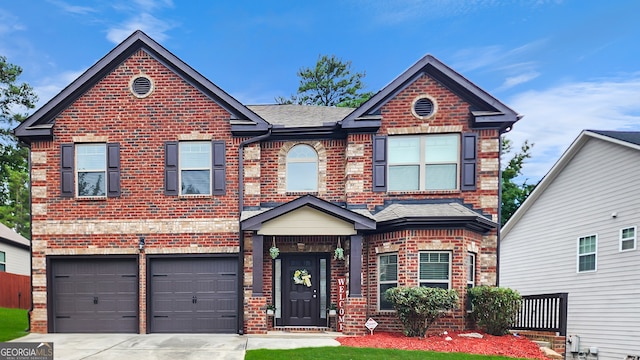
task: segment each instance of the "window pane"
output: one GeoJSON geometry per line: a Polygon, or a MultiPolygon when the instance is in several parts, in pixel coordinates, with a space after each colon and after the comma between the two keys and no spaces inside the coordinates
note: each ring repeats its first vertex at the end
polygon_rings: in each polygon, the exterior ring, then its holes
{"type": "Polygon", "coordinates": [[[447,162],[457,162],[459,157],[458,152],[459,152],[458,135],[452,134],[446,135],[430,135],[426,137],[425,150],[425,157],[426,163],[447,162]]]}
{"type": "Polygon", "coordinates": [[[311,146],[305,145],[297,145],[290,149],[287,155],[287,159],[304,159],[313,160],[317,159],[317,155],[315,151],[311,146]]]}
{"type": "Polygon", "coordinates": [[[388,147],[389,157],[388,162],[389,164],[404,163],[420,163],[420,137],[388,137],[388,147]]]}
{"type": "Polygon", "coordinates": [[[3,263],[4,264],[0,264],[0,272],[6,272],[6,265],[3,263]]]}
{"type": "Polygon", "coordinates": [[[388,176],[388,190],[392,191],[396,191],[419,190],[419,166],[390,166],[388,176]]]}
{"type": "Polygon", "coordinates": [[[384,294],[386,290],[392,288],[397,287],[396,283],[392,284],[380,284],[380,310],[393,310],[393,306],[391,304],[386,298],[384,294]]]}
{"type": "Polygon", "coordinates": [[[207,142],[181,142],[179,152],[179,161],[181,169],[206,169],[210,167],[211,157],[211,143],[207,142]]]}
{"type": "Polygon", "coordinates": [[[317,175],[317,163],[313,162],[292,162],[287,165],[287,191],[317,191],[318,178],[317,175]]]}
{"type": "Polygon", "coordinates": [[[468,254],[467,257],[467,282],[471,284],[473,284],[475,279],[475,255],[473,254],[468,254]]]}
{"type": "Polygon", "coordinates": [[[106,170],[106,148],[105,144],[76,144],[76,165],[78,171],[97,170],[106,170]]]}
{"type": "Polygon", "coordinates": [[[182,176],[182,190],[181,194],[210,194],[210,170],[184,170],[181,172],[182,176]]]}
{"type": "Polygon", "coordinates": [[[435,252],[433,253],[420,253],[420,259],[419,280],[449,280],[449,253],[439,253],[435,252]]]}
{"type": "Polygon", "coordinates": [[[634,237],[635,235],[635,229],[633,228],[627,228],[622,230],[622,238],[625,239],[629,239],[634,237]]]}
{"type": "Polygon", "coordinates": [[[623,250],[629,250],[634,249],[634,240],[626,240],[622,241],[621,249],[623,250]]]}
{"type": "Polygon", "coordinates": [[[596,237],[594,236],[590,236],[588,237],[580,238],[579,245],[579,254],[584,254],[595,253],[596,251],[596,237]]]}
{"type": "Polygon", "coordinates": [[[5,261],[6,263],[6,253],[1,251],[0,252],[0,262],[4,263],[5,261]]]}
{"type": "Polygon", "coordinates": [[[443,289],[447,289],[449,288],[448,283],[434,283],[424,282],[420,282],[420,286],[423,287],[439,288],[443,289]]]}
{"type": "Polygon", "coordinates": [[[380,256],[380,260],[379,281],[397,281],[397,255],[386,255],[380,256]]]}
{"type": "Polygon", "coordinates": [[[105,196],[105,172],[78,172],[78,196],[105,196]]]}
{"type": "Polygon", "coordinates": [[[592,255],[584,255],[579,257],[579,271],[590,271],[595,270],[595,262],[596,258],[595,254],[590,254],[592,255]]]}
{"type": "Polygon", "coordinates": [[[445,190],[456,189],[457,185],[457,164],[448,164],[446,165],[427,165],[426,168],[425,189],[429,190],[445,190]]]}

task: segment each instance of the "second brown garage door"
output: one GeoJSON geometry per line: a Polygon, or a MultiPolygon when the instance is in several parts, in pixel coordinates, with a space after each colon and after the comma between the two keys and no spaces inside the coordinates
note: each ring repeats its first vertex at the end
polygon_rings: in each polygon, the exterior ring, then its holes
{"type": "Polygon", "coordinates": [[[238,266],[236,258],[157,258],[150,260],[150,300],[150,332],[159,333],[236,333],[238,317],[238,266]]]}

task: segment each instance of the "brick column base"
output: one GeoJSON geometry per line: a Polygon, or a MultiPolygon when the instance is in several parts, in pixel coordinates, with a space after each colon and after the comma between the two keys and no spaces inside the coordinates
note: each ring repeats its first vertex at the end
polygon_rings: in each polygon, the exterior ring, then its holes
{"type": "Polygon", "coordinates": [[[266,311],[267,297],[251,297],[245,300],[244,333],[247,334],[267,334],[267,321],[272,318],[267,316],[266,311]]]}
{"type": "Polygon", "coordinates": [[[360,336],[365,335],[369,332],[365,326],[367,319],[367,302],[365,297],[356,298],[348,297],[345,302],[345,313],[344,318],[345,318],[343,330],[343,334],[351,336],[360,336]]]}

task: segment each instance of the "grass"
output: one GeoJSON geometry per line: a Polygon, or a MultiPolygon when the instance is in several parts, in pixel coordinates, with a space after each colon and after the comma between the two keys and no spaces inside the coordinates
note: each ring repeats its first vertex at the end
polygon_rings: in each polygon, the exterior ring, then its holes
{"type": "Polygon", "coordinates": [[[327,359],[337,360],[370,359],[403,360],[422,360],[426,359],[433,360],[495,360],[514,359],[506,357],[470,354],[460,353],[445,353],[425,351],[405,350],[370,348],[362,348],[339,346],[341,347],[326,347],[304,348],[285,350],[270,350],[264,349],[250,350],[246,351],[245,360],[282,359],[308,360],[327,359]]]}
{"type": "Polygon", "coordinates": [[[27,310],[21,309],[0,308],[0,342],[11,340],[27,335],[26,329],[28,328],[27,310]]]}

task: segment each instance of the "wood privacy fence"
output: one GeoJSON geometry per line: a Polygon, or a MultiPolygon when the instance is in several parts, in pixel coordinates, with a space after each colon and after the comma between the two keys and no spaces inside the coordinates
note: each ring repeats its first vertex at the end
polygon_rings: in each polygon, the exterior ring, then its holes
{"type": "Polygon", "coordinates": [[[14,274],[5,272],[0,272],[0,307],[11,308],[29,309],[31,304],[31,291],[30,276],[14,274]]]}
{"type": "Polygon", "coordinates": [[[552,294],[547,294],[522,296],[522,306],[515,322],[511,329],[516,330],[550,331],[559,333],[559,335],[566,336],[567,322],[567,309],[568,293],[556,293],[552,294]]]}

